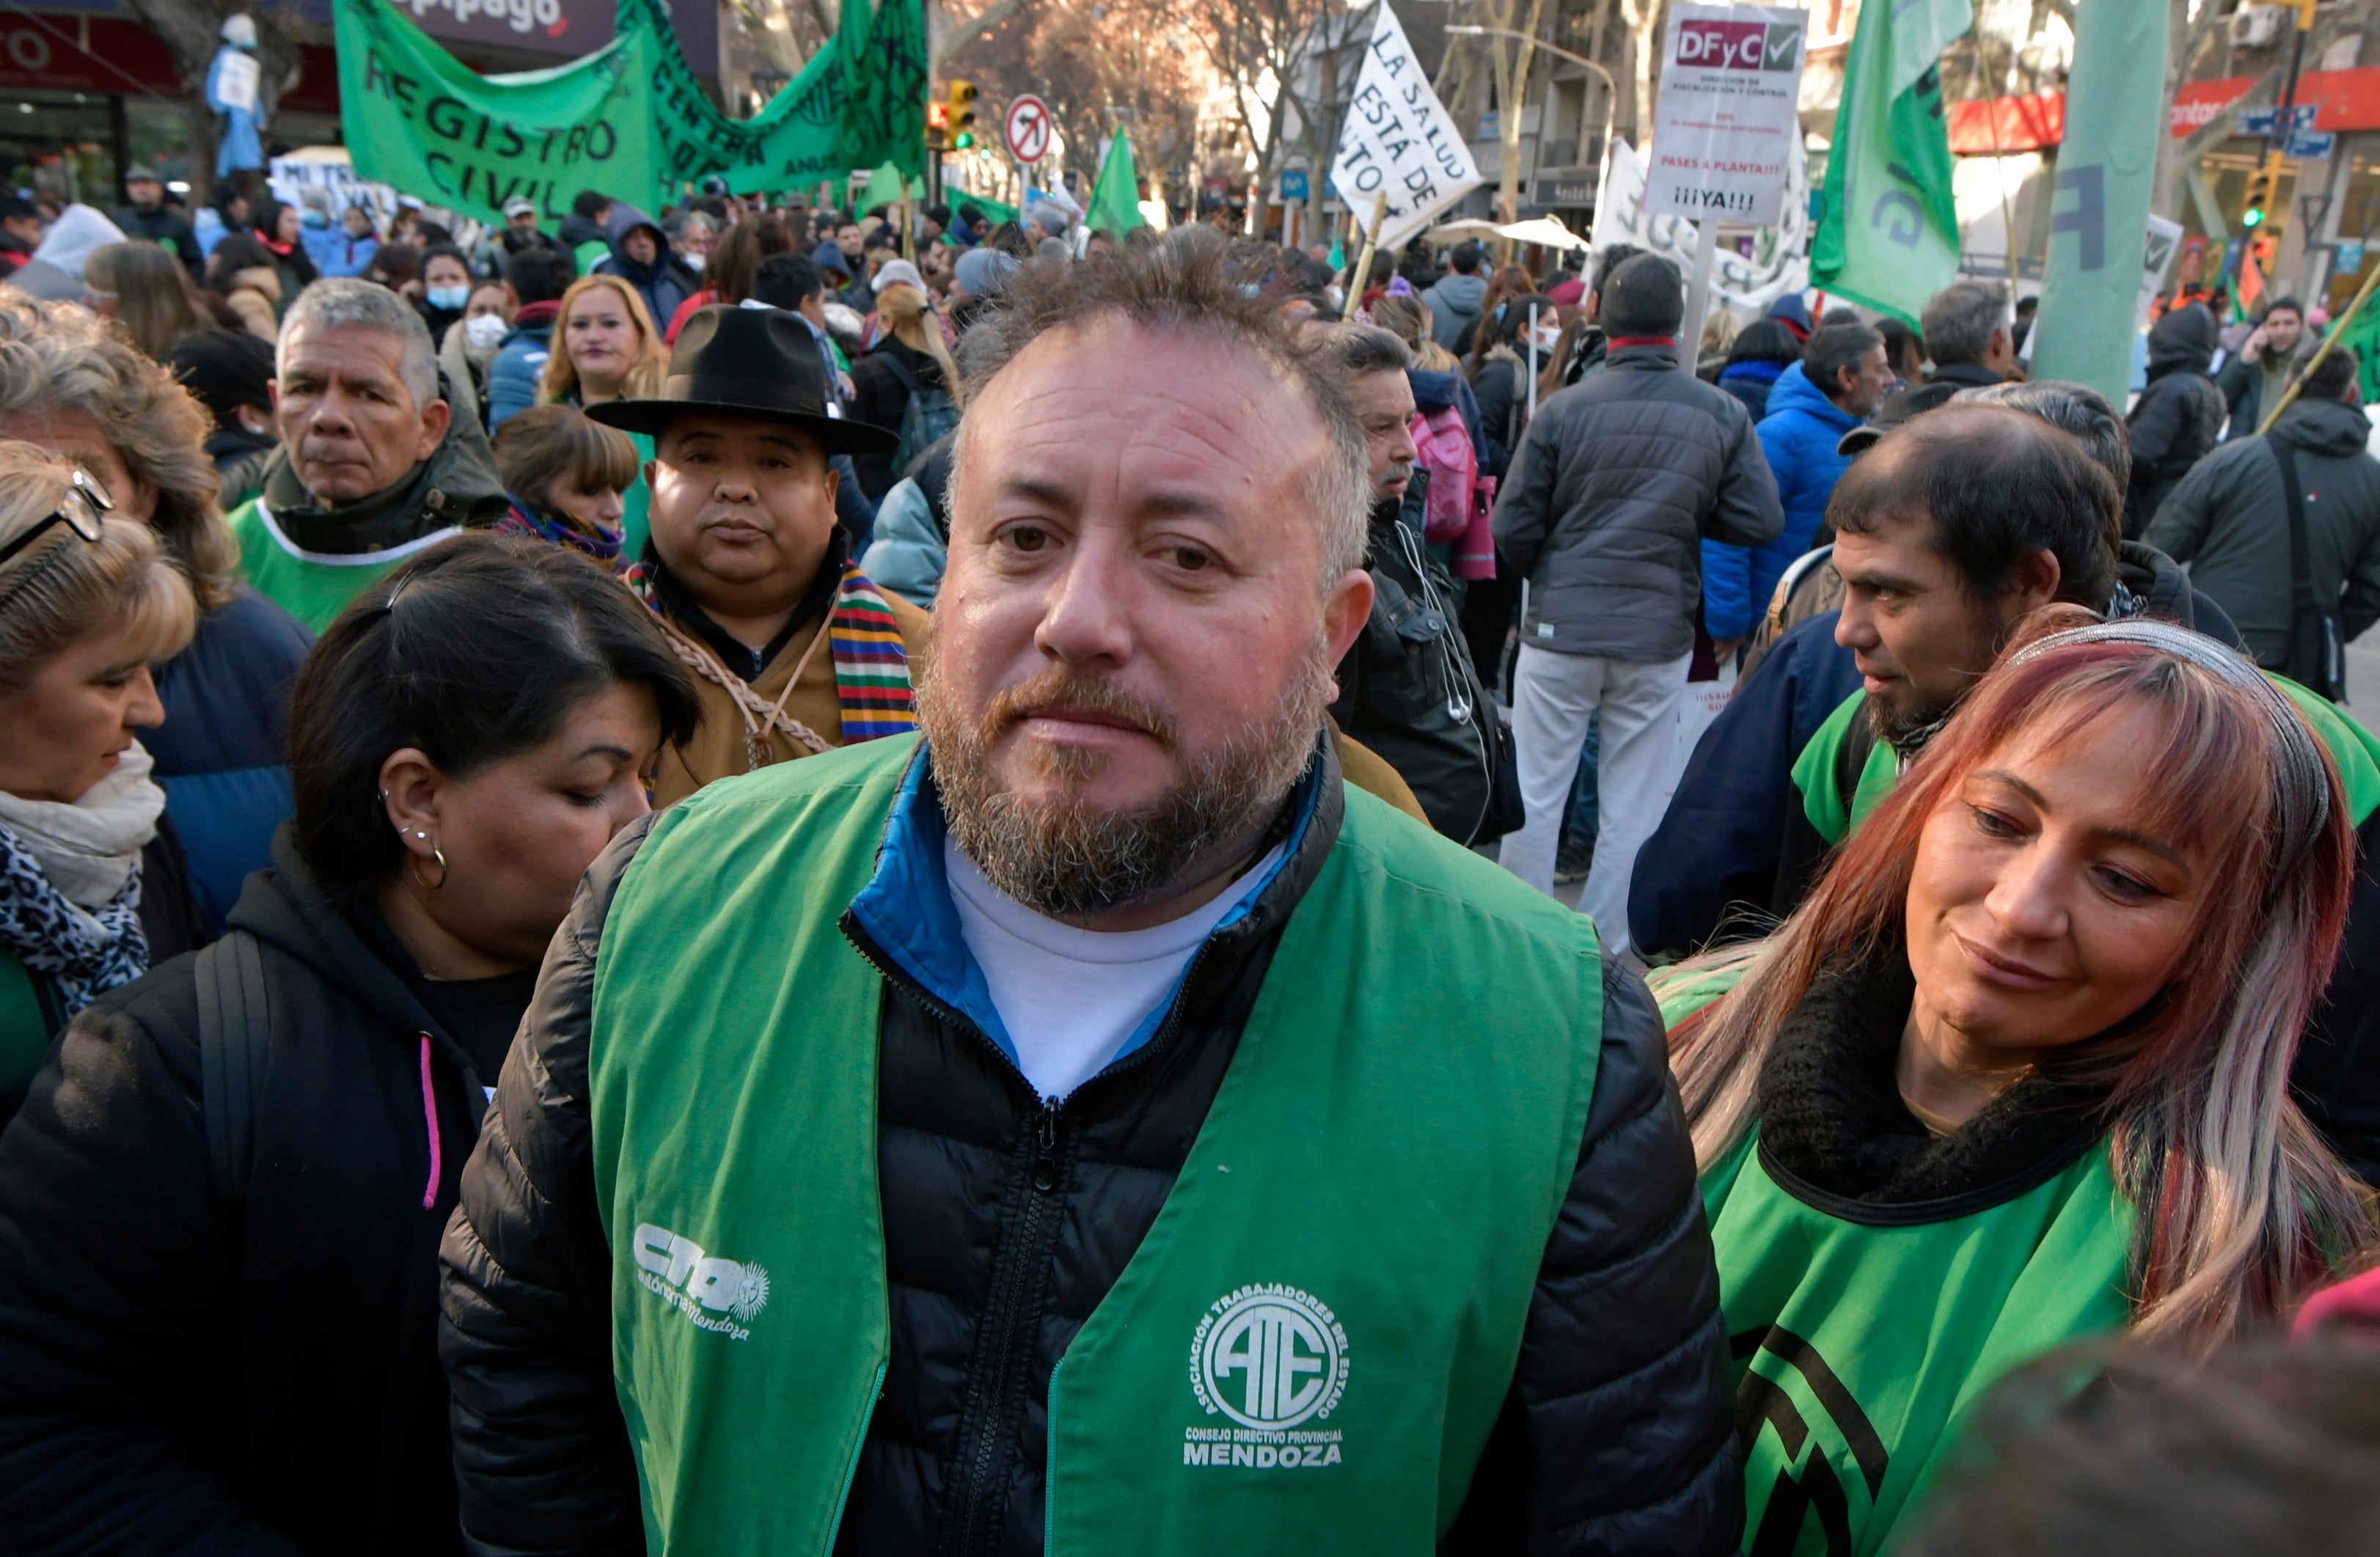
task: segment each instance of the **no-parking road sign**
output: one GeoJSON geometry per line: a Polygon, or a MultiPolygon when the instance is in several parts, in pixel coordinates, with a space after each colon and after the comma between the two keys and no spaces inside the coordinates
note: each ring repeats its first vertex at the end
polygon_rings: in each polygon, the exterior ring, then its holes
{"type": "Polygon", "coordinates": [[[1020,162],[1029,164],[1038,161],[1049,149],[1052,118],[1047,104],[1036,95],[1021,94],[1010,103],[1003,119],[1003,135],[1008,151],[1020,162]]]}

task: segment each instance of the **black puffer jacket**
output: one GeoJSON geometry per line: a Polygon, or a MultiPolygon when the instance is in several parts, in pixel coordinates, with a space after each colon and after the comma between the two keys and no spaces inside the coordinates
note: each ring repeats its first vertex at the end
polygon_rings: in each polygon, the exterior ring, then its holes
{"type": "Polygon", "coordinates": [[[2140,537],[2166,497],[2201,457],[2216,445],[2226,413],[2223,395],[2207,372],[2219,335],[2212,313],[2193,303],[2167,314],[2149,333],[2147,384],[2127,418],[2131,456],[2131,480],[2125,501],[2124,535],[2140,537]]]}
{"type": "MultiPolygon", "coordinates": [[[[892,1356],[836,1539],[842,1553],[1037,1553],[1042,1551],[1047,1393],[1051,1368],[1121,1272],[1158,1213],[1204,1121],[1286,922],[1338,836],[1343,804],[1334,763],[1305,840],[1247,916],[1218,932],[1193,969],[1166,1032],[1048,1111],[994,1043],[891,975],[880,1022],[880,1163],[891,1295],[892,1356]]],[[[1607,968],[1602,1052],[1576,1180],[1546,1252],[1515,1379],[1449,1546],[1458,1551],[1694,1554],[1736,1551],[1742,1496],[1710,1244],[1658,1016],[1636,978],[1607,968]]],[[[645,833],[638,826],[599,858],[552,948],[448,1235],[443,1354],[452,1378],[466,1540],[480,1553],[643,1551],[637,1487],[609,1358],[610,1263],[593,1195],[588,1091],[589,1007],[594,964],[611,896],[645,833]]],[[[869,952],[866,935],[846,913],[844,930],[869,952]]]]}
{"type": "Polygon", "coordinates": [[[319,892],[288,847],[285,829],[273,872],[253,875],[229,922],[261,940],[272,1039],[252,1094],[253,1152],[244,1196],[211,1182],[194,957],[176,959],[78,1016],[0,1143],[0,1545],[10,1555],[289,1557],[298,1552],[431,1555],[457,1549],[444,1380],[435,1359],[436,1249],[485,1101],[472,1064],[444,1026],[319,892]]]}
{"type": "Polygon", "coordinates": [[[1701,591],[1701,541],[1752,547],[1774,541],[1785,523],[1777,486],[1749,414],[1735,397],[1681,371],[1674,346],[1630,344],[1610,352],[1602,371],[1541,403],[1498,495],[1492,528],[1499,555],[1531,584],[1522,631],[1523,645],[1564,653],[1658,663],[1689,653],[1701,591]]]}

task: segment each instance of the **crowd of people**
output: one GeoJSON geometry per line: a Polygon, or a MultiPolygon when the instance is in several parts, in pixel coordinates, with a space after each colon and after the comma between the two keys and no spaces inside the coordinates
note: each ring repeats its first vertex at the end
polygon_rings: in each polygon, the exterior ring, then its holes
{"type": "Polygon", "coordinates": [[[551,234],[525,201],[485,236],[227,192],[195,220],[137,168],[119,213],[0,205],[0,1544],[27,1552],[1031,1551],[1154,1539],[1168,1550],[2102,1552],[2118,1505],[2136,1550],[2307,1549],[2367,1524],[2380,1298],[2380,744],[2345,708],[2344,645],[2380,618],[2380,487],[2356,362],[2284,298],[2242,327],[2192,301],[2160,312],[2134,403],[2025,374],[2028,319],[1996,282],[1960,280],[1910,323],[1792,294],[1687,343],[1677,265],[1622,245],[1529,265],[1418,241],[1376,275],[1216,227],[1084,235],[1062,205],[845,212],[709,193],[653,216],[590,192],[551,234]]]}

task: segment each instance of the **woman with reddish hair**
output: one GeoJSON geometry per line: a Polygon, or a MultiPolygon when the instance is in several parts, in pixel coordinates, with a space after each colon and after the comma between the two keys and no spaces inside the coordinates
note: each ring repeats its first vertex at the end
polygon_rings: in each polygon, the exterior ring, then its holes
{"type": "MultiPolygon", "coordinates": [[[[2288,700],[2249,663],[2205,636],[2133,619],[2032,637],[1988,674],[1796,912],[1764,941],[1692,960],[1656,978],[1705,1187],[1747,1444],[1747,1551],[1792,1551],[1805,1533],[1832,1551],[1876,1551],[1930,1480],[1973,1397],[2011,1368],[2079,1337],[2123,1329],[2198,1350],[2282,1315],[2367,1243],[2372,1230],[2350,1179],[2290,1098],[2289,1064],[2336,955],[2352,880],[2353,847],[2339,785],[2323,748],[2288,700]]],[[[2087,614],[2052,606],[2036,627],[2087,614]]]]}

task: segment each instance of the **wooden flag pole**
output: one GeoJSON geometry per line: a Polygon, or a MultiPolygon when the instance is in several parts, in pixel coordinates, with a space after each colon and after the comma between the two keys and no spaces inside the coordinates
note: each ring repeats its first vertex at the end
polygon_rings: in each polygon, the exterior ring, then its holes
{"type": "MultiPolygon", "coordinates": [[[[1360,302],[1375,256],[1377,238],[1384,222],[1386,196],[1384,189],[1376,196],[1375,215],[1367,234],[1351,281],[1342,311],[1342,319],[1352,319],[1360,302]]],[[[2380,267],[2374,267],[2374,275],[2380,275],[2380,267]]]]}

